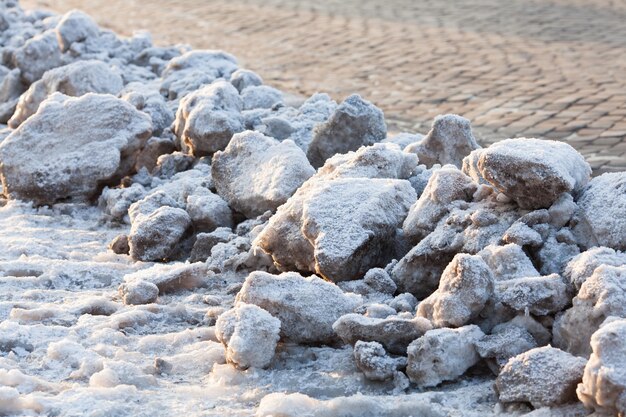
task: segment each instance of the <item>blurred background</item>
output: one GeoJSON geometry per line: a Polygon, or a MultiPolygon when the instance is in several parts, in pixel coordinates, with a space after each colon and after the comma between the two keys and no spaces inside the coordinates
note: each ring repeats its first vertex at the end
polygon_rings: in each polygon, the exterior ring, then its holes
{"type": "Polygon", "coordinates": [[[164,0],[20,0],[26,9],[42,8],[62,13],[77,7],[91,15],[103,26],[126,36],[137,30],[149,30],[156,44],[188,43],[195,48],[222,49],[236,55],[244,66],[259,73],[268,84],[297,95],[308,96],[318,91],[329,92],[337,101],[356,91],[383,109],[393,131],[414,131],[426,133],[434,116],[444,113],[457,113],[471,120],[475,134],[483,144],[515,136],[540,137],[566,141],[583,153],[597,173],[626,170],[626,1],[598,0],[164,0]]]}

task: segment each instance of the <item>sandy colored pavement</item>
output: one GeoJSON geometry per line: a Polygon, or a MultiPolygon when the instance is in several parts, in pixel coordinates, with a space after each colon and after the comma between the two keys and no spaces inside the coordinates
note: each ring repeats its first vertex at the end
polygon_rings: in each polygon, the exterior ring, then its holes
{"type": "Polygon", "coordinates": [[[149,30],[158,44],[188,43],[197,48],[224,49],[236,55],[245,66],[260,73],[268,84],[303,95],[325,90],[338,99],[357,91],[382,108],[396,128],[426,132],[434,115],[452,112],[468,117],[483,143],[514,136],[541,137],[567,141],[582,152],[596,171],[626,170],[626,8],[626,2],[606,0],[314,0],[21,0],[25,8],[45,8],[60,12],[79,8],[94,16],[100,24],[123,34],[130,34],[134,30],[149,30]]]}

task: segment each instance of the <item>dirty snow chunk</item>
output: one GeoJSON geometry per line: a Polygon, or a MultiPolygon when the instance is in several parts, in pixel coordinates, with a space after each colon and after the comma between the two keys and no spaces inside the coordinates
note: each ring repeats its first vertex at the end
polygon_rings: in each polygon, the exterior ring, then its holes
{"type": "Polygon", "coordinates": [[[611,248],[603,247],[596,247],[588,250],[573,258],[567,265],[564,271],[564,277],[568,279],[571,284],[575,287],[577,291],[580,290],[585,281],[593,274],[596,268],[602,265],[619,266],[626,265],[626,253],[617,251],[611,248]]]}
{"type": "Polygon", "coordinates": [[[375,178],[408,179],[413,175],[417,168],[417,159],[415,155],[402,152],[399,147],[393,144],[377,143],[371,146],[364,146],[353,152],[349,152],[345,154],[338,154],[326,160],[325,164],[319,169],[316,178],[330,179],[343,178],[375,178]]]}
{"type": "Polygon", "coordinates": [[[473,345],[485,335],[475,324],[454,329],[445,328],[430,330],[421,337],[410,344],[407,350],[408,354],[407,374],[410,380],[421,388],[428,387],[434,387],[442,382],[454,380],[465,373],[468,369],[479,361],[480,357],[473,345]]]}
{"type": "Polygon", "coordinates": [[[24,92],[25,88],[20,78],[21,71],[18,68],[10,69],[4,66],[0,65],[0,123],[7,123],[14,113],[21,94],[24,92]]]}
{"type": "Polygon", "coordinates": [[[207,277],[206,270],[206,265],[202,263],[175,263],[171,264],[156,264],[153,266],[124,276],[124,280],[127,287],[131,284],[139,282],[145,282],[156,285],[160,294],[171,292],[181,289],[191,289],[202,285],[205,281],[207,277]]]}
{"type": "Polygon", "coordinates": [[[261,85],[259,86],[249,86],[240,91],[243,104],[243,110],[250,110],[260,108],[265,109],[269,109],[278,104],[283,102],[283,96],[282,92],[270,86],[261,85]]]}
{"type": "Polygon", "coordinates": [[[525,352],[533,348],[537,347],[537,343],[529,332],[520,326],[510,324],[500,327],[496,332],[495,330],[489,335],[487,335],[475,343],[476,349],[481,358],[486,359],[488,364],[494,373],[497,375],[502,367],[507,363],[509,359],[517,355],[525,352]]]}
{"type": "Polygon", "coordinates": [[[626,414],[626,369],[624,362],[626,355],[626,319],[607,321],[592,337],[591,342],[592,352],[583,374],[582,383],[578,385],[577,392],[578,398],[589,408],[593,408],[598,413],[604,415],[617,415],[622,416],[626,414]]]}
{"type": "Polygon", "coordinates": [[[555,321],[553,329],[555,345],[573,354],[581,356],[588,356],[591,352],[590,342],[592,334],[596,331],[607,317],[612,316],[626,318],[626,265],[617,267],[613,266],[603,265],[595,269],[591,276],[582,285],[578,294],[572,301],[573,306],[555,321]]]}
{"type": "Polygon", "coordinates": [[[485,305],[493,296],[494,284],[493,274],[482,258],[478,255],[458,254],[453,259],[442,274],[438,289],[418,305],[417,314],[430,320],[435,327],[457,327],[462,326],[478,315],[483,309],[485,305]]]}
{"type": "Polygon", "coordinates": [[[354,347],[354,356],[356,365],[364,374],[367,379],[374,381],[383,381],[392,379],[403,361],[390,357],[380,343],[372,342],[357,341],[354,347]]]}
{"type": "Polygon", "coordinates": [[[121,234],[117,236],[110,242],[109,247],[114,253],[119,254],[128,254],[130,250],[128,243],[128,236],[124,234],[121,234]]]}
{"type": "Polygon", "coordinates": [[[262,86],[263,82],[262,78],[254,72],[246,69],[238,69],[231,74],[230,81],[233,85],[240,93],[248,87],[257,86],[262,86]]]}
{"type": "Polygon", "coordinates": [[[437,116],[434,120],[431,129],[422,141],[409,145],[403,150],[417,154],[420,163],[432,168],[433,164],[451,164],[460,169],[462,165],[463,158],[479,147],[472,133],[469,120],[457,115],[451,114],[437,116]]]}
{"type": "Polygon", "coordinates": [[[385,303],[387,304],[398,312],[406,312],[413,313],[418,304],[418,299],[410,293],[402,293],[390,300],[385,303]]]}
{"type": "Polygon", "coordinates": [[[493,273],[495,281],[503,281],[518,278],[538,276],[540,275],[533,265],[530,259],[519,245],[511,243],[503,246],[490,245],[483,249],[479,254],[485,261],[493,273]]]}
{"type": "Polygon", "coordinates": [[[186,96],[181,100],[173,127],[173,131],[181,141],[181,145],[188,153],[198,156],[210,155],[217,151],[225,149],[234,133],[241,132],[244,128],[241,112],[243,104],[238,92],[231,84],[223,80],[219,80],[198,90],[186,96]]]}
{"type": "Polygon", "coordinates": [[[196,231],[200,231],[209,232],[214,230],[219,227],[233,227],[233,221],[231,209],[225,201],[218,195],[214,194],[207,190],[204,194],[194,194],[187,197],[186,209],[194,225],[196,231]]]}
{"type": "Polygon", "coordinates": [[[152,174],[163,179],[169,179],[178,173],[188,170],[192,167],[196,159],[192,156],[181,152],[175,152],[159,155],[154,168],[152,174]]]}
{"type": "Polygon", "coordinates": [[[560,228],[566,226],[572,218],[578,207],[574,201],[572,195],[568,193],[563,193],[548,210],[550,218],[550,224],[557,228],[560,228]]]}
{"type": "Polygon", "coordinates": [[[118,291],[125,305],[130,305],[148,304],[155,302],[159,293],[159,288],[154,283],[141,280],[137,280],[121,284],[118,291]]]}
{"type": "Polygon", "coordinates": [[[309,163],[301,149],[296,146],[290,139],[280,142],[255,131],[247,131],[233,136],[225,150],[216,152],[213,158],[211,167],[213,180],[218,193],[227,201],[232,208],[242,213],[249,218],[255,217],[267,211],[274,212],[280,206],[285,203],[302,184],[316,172],[309,163]]]}
{"type": "Polygon", "coordinates": [[[241,369],[246,369],[250,367],[265,368],[269,365],[274,356],[277,343],[280,337],[281,322],[266,311],[255,305],[243,303],[238,303],[235,307],[219,316],[216,323],[216,338],[223,343],[226,349],[226,360],[241,369]]]}
{"type": "Polygon", "coordinates": [[[176,253],[179,243],[182,239],[191,225],[191,219],[188,213],[184,210],[177,208],[165,206],[159,208],[147,216],[141,215],[133,221],[129,236],[130,255],[133,259],[145,261],[158,261],[170,258],[176,253]]]}
{"type": "Polygon", "coordinates": [[[305,278],[296,273],[292,272],[275,275],[258,271],[254,271],[248,276],[242,288],[237,296],[237,300],[250,304],[254,304],[266,310],[281,321],[281,338],[287,341],[297,343],[329,343],[337,339],[333,330],[333,323],[340,317],[353,311],[361,302],[361,298],[353,294],[346,294],[337,286],[314,276],[305,278]]]}
{"type": "Polygon", "coordinates": [[[382,111],[371,103],[354,94],[344,100],[325,123],[319,125],[315,128],[312,139],[308,147],[307,156],[312,165],[316,168],[322,166],[327,159],[338,153],[344,153],[356,150],[362,146],[371,145],[384,139],[387,131],[382,111]]]}
{"type": "Polygon", "coordinates": [[[149,117],[135,109],[129,104],[110,95],[88,94],[78,98],[69,97],[56,93],[42,103],[38,112],[25,122],[0,144],[0,174],[5,193],[13,198],[32,200],[38,205],[51,204],[59,200],[68,198],[87,199],[95,195],[102,184],[128,174],[133,169],[137,152],[150,135],[151,129],[149,117]]]}
{"type": "Polygon", "coordinates": [[[563,404],[575,400],[576,396],[576,386],[581,380],[586,363],[585,359],[576,357],[559,349],[548,346],[533,349],[512,358],[502,369],[496,380],[496,387],[501,402],[529,402],[533,407],[552,406],[563,404]]]}
{"type": "Polygon", "coordinates": [[[41,79],[31,85],[29,89],[21,96],[14,114],[8,122],[10,128],[16,128],[29,117],[35,114],[41,103],[49,96],[55,92],[59,92],[69,96],[77,97],[91,92],[116,95],[123,88],[122,78],[103,62],[92,60],[78,61],[46,72],[41,79]]]}
{"type": "Polygon", "coordinates": [[[457,168],[451,165],[446,165],[432,174],[425,189],[417,201],[411,208],[403,224],[404,235],[413,241],[417,242],[433,231],[439,221],[449,213],[450,203],[457,200],[466,201],[471,201],[472,197],[476,190],[476,184],[467,176],[457,168]]]}
{"type": "Polygon", "coordinates": [[[384,294],[393,295],[397,289],[396,285],[385,270],[381,268],[372,268],[365,274],[364,279],[364,283],[370,287],[374,290],[384,294]]]}
{"type": "Polygon", "coordinates": [[[354,345],[359,340],[368,342],[375,341],[380,343],[391,353],[402,355],[406,355],[407,346],[414,340],[422,336],[427,331],[433,328],[428,320],[418,317],[411,319],[403,318],[396,316],[392,316],[382,319],[368,317],[358,314],[351,313],[340,317],[333,325],[334,330],[344,343],[350,344],[354,345]]]}
{"type": "Polygon", "coordinates": [[[574,229],[579,241],[589,248],[593,246],[604,246],[619,250],[626,250],[626,211],[626,171],[616,173],[606,173],[591,180],[578,199],[577,203],[580,209],[575,216],[578,223],[574,229]]]}
{"type": "Polygon", "coordinates": [[[549,140],[522,138],[516,138],[498,142],[481,152],[478,164],[478,168],[485,179],[499,190],[517,202],[523,208],[528,209],[549,208],[563,192],[571,193],[581,191],[589,180],[591,172],[590,166],[578,152],[567,143],[549,140]]]}
{"type": "Polygon", "coordinates": [[[332,281],[357,279],[373,267],[386,265],[395,255],[394,244],[397,229],[406,215],[410,206],[417,198],[408,181],[400,180],[347,178],[330,181],[309,180],[279,209],[253,243],[270,255],[279,268],[314,272],[332,281]]]}
{"type": "Polygon", "coordinates": [[[161,92],[171,100],[180,99],[192,92],[199,89],[203,86],[211,83],[220,78],[229,79],[232,73],[238,69],[237,62],[235,57],[225,52],[216,50],[193,50],[170,60],[161,75],[163,80],[161,86],[161,92]]]}
{"type": "MultiPolygon", "coordinates": [[[[139,170],[144,167],[147,173],[152,173],[156,176],[163,177],[163,175],[160,168],[159,172],[155,172],[159,157],[164,155],[173,153],[176,150],[174,141],[170,138],[153,137],[153,135],[146,143],[144,147],[140,152],[137,158],[136,169],[139,170]]],[[[167,172],[166,175],[171,173],[170,176],[185,169],[179,169],[179,164],[173,164],[174,166],[173,172],[167,172]]],[[[186,169],[189,169],[190,165],[180,164],[186,169]]]]}
{"type": "Polygon", "coordinates": [[[63,55],[54,30],[49,30],[31,38],[22,46],[13,52],[12,63],[15,67],[19,69],[22,80],[29,85],[41,78],[46,71],[63,65],[67,63],[63,55]]]}
{"type": "Polygon", "coordinates": [[[561,311],[569,303],[568,290],[567,286],[563,279],[557,273],[545,276],[517,278],[509,280],[496,282],[495,288],[495,292],[497,300],[517,311],[530,313],[541,316],[561,311]]]}
{"type": "Polygon", "coordinates": [[[56,27],[56,33],[59,45],[63,51],[67,51],[74,42],[81,42],[91,37],[96,37],[99,33],[99,29],[97,23],[90,16],[79,10],[72,10],[64,15],[56,27]]]}

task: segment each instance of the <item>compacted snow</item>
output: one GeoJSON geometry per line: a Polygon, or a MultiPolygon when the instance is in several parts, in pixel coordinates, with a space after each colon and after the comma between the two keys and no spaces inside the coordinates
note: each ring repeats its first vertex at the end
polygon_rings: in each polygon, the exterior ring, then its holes
{"type": "Polygon", "coordinates": [[[381,109],[356,94],[339,103],[319,93],[296,105],[226,52],[154,46],[145,32],[126,39],[98,27],[88,15],[75,10],[63,16],[22,11],[15,0],[0,3],[0,231],[0,416],[272,416],[276,417],[473,416],[507,415],[546,416],[626,416],[626,173],[607,174],[591,179],[591,167],[567,143],[516,137],[482,149],[472,134],[470,121],[458,115],[438,115],[429,133],[388,134],[381,109]]]}

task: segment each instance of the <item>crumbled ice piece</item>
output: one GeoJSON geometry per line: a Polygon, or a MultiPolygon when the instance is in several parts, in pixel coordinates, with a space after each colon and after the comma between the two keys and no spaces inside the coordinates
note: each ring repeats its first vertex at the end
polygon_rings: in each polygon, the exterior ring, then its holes
{"type": "Polygon", "coordinates": [[[510,358],[536,347],[537,343],[529,332],[522,327],[511,324],[507,324],[495,330],[490,334],[485,336],[474,344],[476,349],[481,358],[486,359],[488,364],[494,373],[497,375],[510,358]]]}
{"type": "Polygon", "coordinates": [[[520,246],[515,244],[508,244],[503,246],[489,245],[479,253],[493,272],[496,281],[501,281],[519,278],[536,276],[540,275],[533,265],[531,261],[520,246]]]}
{"type": "Polygon", "coordinates": [[[543,242],[542,236],[535,230],[530,227],[526,224],[520,221],[517,221],[506,231],[503,237],[503,241],[510,244],[515,244],[521,246],[534,246],[532,247],[540,246],[543,242]]]}
{"type": "Polygon", "coordinates": [[[72,10],[65,14],[56,26],[56,35],[60,46],[63,51],[67,51],[74,42],[81,42],[91,37],[94,37],[98,35],[100,31],[97,24],[92,17],[79,10],[72,10]]]}
{"type": "Polygon", "coordinates": [[[458,254],[453,259],[442,274],[438,289],[427,298],[420,302],[417,309],[417,315],[424,317],[431,321],[435,327],[459,327],[466,324],[480,313],[493,295],[494,285],[494,278],[492,272],[482,258],[478,255],[458,254]]]}
{"type": "Polygon", "coordinates": [[[121,284],[118,290],[124,304],[131,305],[147,304],[155,302],[159,293],[159,288],[154,283],[141,280],[136,280],[127,283],[121,284]]]}
{"type": "Polygon", "coordinates": [[[518,312],[529,312],[533,314],[541,316],[561,311],[565,307],[569,304],[571,295],[568,294],[568,288],[562,277],[556,274],[545,276],[517,278],[508,280],[495,282],[495,296],[498,301],[518,312]]]}
{"type": "Polygon", "coordinates": [[[128,236],[124,234],[121,234],[117,236],[110,242],[109,247],[114,253],[119,254],[129,254],[130,248],[128,242],[128,236]]]}
{"type": "Polygon", "coordinates": [[[496,380],[496,387],[501,402],[530,402],[534,407],[553,406],[567,403],[575,399],[576,387],[581,380],[585,366],[586,360],[572,355],[559,349],[548,346],[532,349],[510,359],[502,369],[496,380]]]}
{"type": "Polygon", "coordinates": [[[499,190],[514,200],[524,209],[549,208],[564,192],[575,193],[583,189],[589,180],[591,172],[590,166],[578,152],[567,143],[548,140],[521,138],[516,138],[498,142],[481,152],[478,162],[478,167],[483,177],[499,190]]]}
{"type": "Polygon", "coordinates": [[[464,373],[481,359],[473,345],[485,335],[475,324],[454,329],[444,328],[427,331],[424,335],[410,344],[407,350],[408,355],[407,374],[411,381],[421,387],[434,387],[442,382],[454,380],[464,373]]]}
{"type": "Polygon", "coordinates": [[[226,349],[226,360],[242,369],[246,369],[250,367],[263,368],[267,367],[273,359],[280,332],[281,322],[266,311],[255,305],[243,303],[238,303],[235,307],[219,316],[216,323],[216,338],[223,343],[226,349]]]}
{"type": "Polygon", "coordinates": [[[41,78],[46,71],[67,64],[66,59],[63,55],[54,30],[49,30],[31,38],[20,47],[13,52],[12,60],[12,64],[20,70],[20,75],[25,84],[29,85],[41,78]]]}
{"type": "Polygon", "coordinates": [[[479,147],[472,133],[469,120],[457,115],[451,114],[437,116],[434,120],[431,129],[422,141],[406,146],[405,151],[417,154],[420,163],[430,167],[436,164],[451,164],[461,169],[463,159],[473,151],[479,147]]]}
{"type": "Polygon", "coordinates": [[[187,198],[186,209],[192,221],[196,231],[207,232],[212,231],[219,227],[233,227],[233,221],[231,209],[227,203],[219,195],[214,194],[207,190],[206,193],[189,195],[187,198]]]}
{"type": "Polygon", "coordinates": [[[617,251],[611,248],[603,247],[596,247],[588,250],[573,258],[567,265],[564,271],[564,277],[568,279],[571,284],[575,287],[577,291],[580,290],[585,281],[592,275],[596,268],[602,265],[618,266],[622,265],[626,265],[626,253],[617,251]]]}
{"type": "Polygon", "coordinates": [[[261,108],[264,109],[270,109],[283,102],[283,96],[282,92],[272,87],[264,85],[255,86],[253,85],[247,87],[240,91],[242,102],[243,100],[243,110],[249,110],[261,108]]]}
{"type": "Polygon", "coordinates": [[[241,93],[245,88],[253,86],[259,86],[263,84],[262,78],[256,73],[250,70],[244,69],[238,69],[231,74],[230,81],[237,90],[241,93]]]}
{"type": "Polygon", "coordinates": [[[354,356],[357,367],[362,371],[367,379],[375,381],[383,381],[393,379],[398,369],[405,360],[403,358],[395,359],[389,356],[381,344],[376,342],[369,342],[357,341],[354,347],[354,356]]]}

